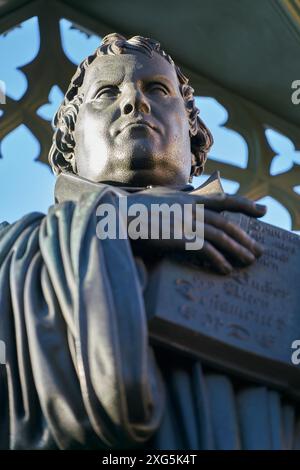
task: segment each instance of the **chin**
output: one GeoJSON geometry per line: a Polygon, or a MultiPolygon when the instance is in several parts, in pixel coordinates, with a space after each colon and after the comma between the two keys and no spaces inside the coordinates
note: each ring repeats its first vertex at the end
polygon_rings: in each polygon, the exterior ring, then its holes
{"type": "Polygon", "coordinates": [[[123,182],[128,185],[136,187],[157,186],[170,186],[168,187],[184,185],[188,183],[178,175],[168,173],[165,169],[160,171],[152,169],[146,169],[144,168],[137,171],[133,171],[125,178],[123,182]]]}
{"type": "Polygon", "coordinates": [[[142,169],[144,170],[139,170],[138,173],[133,173],[129,179],[128,178],[128,183],[130,186],[143,187],[151,185],[162,185],[163,183],[157,179],[153,173],[153,171],[148,171],[150,170],[142,169]]]}

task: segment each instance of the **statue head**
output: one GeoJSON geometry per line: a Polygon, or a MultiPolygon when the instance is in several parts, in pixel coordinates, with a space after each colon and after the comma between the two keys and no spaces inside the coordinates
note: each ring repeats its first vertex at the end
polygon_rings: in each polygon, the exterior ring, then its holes
{"type": "Polygon", "coordinates": [[[127,40],[122,35],[110,34],[104,38],[99,48],[79,65],[67,91],[63,101],[54,118],[55,131],[49,157],[50,163],[55,173],[66,172],[74,173],[96,182],[120,183],[137,186],[156,185],[174,186],[187,183],[193,176],[201,175],[207,157],[207,153],[213,142],[212,136],[198,115],[199,111],[195,104],[192,86],[188,85],[188,80],[174,63],[171,57],[163,51],[157,41],[137,36],[127,40]]]}

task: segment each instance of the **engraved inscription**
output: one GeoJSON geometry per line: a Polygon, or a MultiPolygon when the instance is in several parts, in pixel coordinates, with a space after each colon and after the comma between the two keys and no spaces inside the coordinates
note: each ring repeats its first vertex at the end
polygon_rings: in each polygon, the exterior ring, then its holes
{"type": "Polygon", "coordinates": [[[182,300],[177,307],[178,314],[187,321],[217,336],[221,333],[224,337],[233,338],[243,343],[254,343],[261,348],[270,350],[280,348],[280,341],[286,332],[288,333],[294,317],[293,298],[296,294],[290,288],[289,281],[284,273],[292,275],[287,267],[295,265],[295,255],[300,256],[300,238],[290,233],[240,214],[224,214],[228,218],[238,223],[254,238],[264,245],[265,249],[264,254],[253,267],[237,269],[231,275],[221,279],[217,276],[207,272],[192,270],[185,276],[177,277],[174,282],[176,291],[182,300]]]}

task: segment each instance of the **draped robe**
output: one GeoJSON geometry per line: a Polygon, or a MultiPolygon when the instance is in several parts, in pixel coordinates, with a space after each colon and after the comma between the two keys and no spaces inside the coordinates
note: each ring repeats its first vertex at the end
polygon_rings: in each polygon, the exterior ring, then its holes
{"type": "Polygon", "coordinates": [[[4,341],[6,348],[5,365],[0,365],[0,449],[16,449],[131,448],[145,447],[155,449],[291,449],[300,447],[300,421],[295,404],[286,400],[276,391],[263,386],[240,381],[203,366],[200,362],[150,345],[149,342],[142,283],[138,263],[133,255],[130,243],[127,239],[99,240],[96,235],[96,209],[100,203],[109,203],[117,207],[120,190],[106,185],[93,186],[91,190],[79,192],[67,188],[63,201],[51,206],[47,214],[31,213],[14,223],[0,225],[0,340],[4,341]]]}

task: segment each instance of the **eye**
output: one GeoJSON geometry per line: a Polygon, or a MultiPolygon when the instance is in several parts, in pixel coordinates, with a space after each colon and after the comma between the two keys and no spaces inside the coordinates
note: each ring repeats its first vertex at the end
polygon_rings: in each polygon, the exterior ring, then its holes
{"type": "Polygon", "coordinates": [[[150,82],[147,87],[147,91],[151,93],[152,94],[156,94],[165,96],[169,95],[169,91],[167,87],[163,84],[158,82],[150,82]]]}
{"type": "Polygon", "coordinates": [[[109,99],[117,97],[119,93],[119,88],[115,86],[106,86],[98,90],[94,97],[94,99],[109,99]]]}

